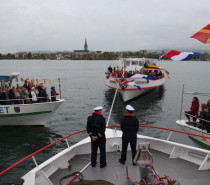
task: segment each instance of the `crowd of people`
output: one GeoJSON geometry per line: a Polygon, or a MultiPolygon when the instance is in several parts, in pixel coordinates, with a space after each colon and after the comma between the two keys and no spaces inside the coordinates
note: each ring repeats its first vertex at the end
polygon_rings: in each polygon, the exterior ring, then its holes
{"type": "Polygon", "coordinates": [[[210,99],[208,100],[206,104],[201,104],[201,110],[199,113],[199,106],[200,108],[199,99],[197,97],[193,97],[191,106],[190,110],[186,111],[185,110],[185,114],[188,120],[188,123],[191,123],[191,118],[193,122],[192,122],[194,126],[197,126],[203,129],[207,130],[207,132],[210,132],[210,99]],[[199,125],[197,124],[197,120],[199,120],[199,125]]]}
{"type": "Polygon", "coordinates": [[[126,70],[122,67],[116,66],[112,68],[110,64],[107,70],[107,74],[110,76],[119,78],[123,77],[126,78],[130,78],[132,76],[136,74],[141,74],[150,76],[150,79],[155,80],[160,79],[164,77],[164,72],[163,74],[161,70],[153,70],[149,71],[141,69],[142,70],[136,70],[128,71],[126,70]]]}
{"type": "MultiPolygon", "coordinates": [[[[47,93],[47,87],[45,87],[43,83],[36,85],[29,81],[25,80],[24,84],[21,87],[18,83],[16,86],[17,87],[0,87],[0,105],[19,104],[38,103],[45,102],[49,101],[49,97],[47,93]]],[[[51,88],[51,97],[50,95],[51,101],[56,101],[56,97],[58,94],[56,91],[54,86],[52,87],[51,88]]]]}

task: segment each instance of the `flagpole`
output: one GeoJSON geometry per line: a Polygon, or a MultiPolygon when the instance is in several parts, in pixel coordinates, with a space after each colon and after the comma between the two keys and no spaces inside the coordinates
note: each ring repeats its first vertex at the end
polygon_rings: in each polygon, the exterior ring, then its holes
{"type": "Polygon", "coordinates": [[[59,89],[60,99],[62,98],[61,93],[61,89],[60,78],[58,78],[59,85],[59,89]]]}

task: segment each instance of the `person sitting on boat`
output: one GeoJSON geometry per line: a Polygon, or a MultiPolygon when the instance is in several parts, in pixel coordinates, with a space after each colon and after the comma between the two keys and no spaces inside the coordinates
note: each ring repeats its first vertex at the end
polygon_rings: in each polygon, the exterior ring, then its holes
{"type": "Polygon", "coordinates": [[[210,133],[210,109],[208,106],[208,111],[206,111],[206,113],[204,117],[204,119],[208,121],[209,122],[204,123],[207,125],[205,125],[208,133],[210,133]]]}
{"type": "MultiPolygon", "coordinates": [[[[119,160],[119,161],[121,164],[125,164],[127,153],[127,149],[129,142],[130,144],[130,145],[132,153],[132,161],[133,161],[136,154],[136,149],[137,137],[137,133],[139,129],[139,121],[135,116],[133,113],[134,109],[135,110],[132,106],[128,105],[126,107],[127,113],[123,119],[121,121],[121,129],[123,133],[122,138],[122,146],[121,157],[119,160]]],[[[133,163],[135,166],[134,162],[133,163]]]]}
{"type": "Polygon", "coordinates": [[[210,119],[210,114],[209,109],[206,104],[202,104],[201,107],[201,111],[199,115],[199,118],[201,118],[200,121],[200,125],[201,123],[200,128],[204,129],[208,129],[208,126],[210,126],[210,122],[208,122],[210,119]]]}
{"type": "Polygon", "coordinates": [[[192,102],[192,103],[191,107],[189,111],[185,111],[185,114],[189,122],[190,122],[190,115],[194,116],[193,117],[194,126],[196,126],[196,122],[195,124],[196,120],[196,116],[198,116],[199,106],[199,101],[197,97],[193,97],[192,102]]]}
{"type": "Polygon", "coordinates": [[[56,101],[56,96],[58,95],[60,95],[56,92],[55,87],[54,85],[52,88],[51,86],[51,101],[56,101]]]}
{"type": "Polygon", "coordinates": [[[102,111],[103,107],[101,106],[97,107],[95,107],[92,116],[89,116],[87,120],[87,132],[89,135],[91,139],[91,166],[94,167],[96,166],[97,162],[97,151],[99,147],[100,153],[100,167],[102,168],[106,166],[107,165],[106,160],[106,143],[105,130],[106,126],[105,119],[102,114],[102,111]]]}

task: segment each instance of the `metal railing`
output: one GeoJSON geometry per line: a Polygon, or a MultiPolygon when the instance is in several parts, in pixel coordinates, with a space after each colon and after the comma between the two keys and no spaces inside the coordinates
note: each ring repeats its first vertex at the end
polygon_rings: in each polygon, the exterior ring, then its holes
{"type": "Polygon", "coordinates": [[[192,121],[191,120],[190,118],[189,123],[193,123],[195,127],[201,127],[203,131],[204,130],[206,130],[208,129],[203,127],[206,126],[203,124],[207,123],[210,124],[210,121],[202,118],[198,116],[193,116],[193,115],[186,112],[185,113],[184,111],[185,115],[190,116],[188,117],[193,119],[193,117],[196,121],[192,121]],[[197,119],[199,121],[197,122],[197,119]]]}
{"type": "Polygon", "coordinates": [[[54,101],[57,101],[56,97],[57,96],[49,96],[45,97],[37,97],[37,101],[35,102],[33,102],[32,98],[24,98],[12,99],[8,99],[0,100],[0,105],[6,105],[21,104],[25,104],[36,103],[51,102],[52,102],[52,98],[55,98],[56,100],[54,101]]]}
{"type": "MultiPolygon", "coordinates": [[[[64,140],[66,141],[67,147],[71,147],[70,146],[67,139],[68,138],[74,135],[84,132],[86,132],[86,129],[84,129],[70,134],[50,144],[44,147],[29,155],[25,157],[19,161],[9,167],[1,172],[0,171],[0,176],[4,174],[14,168],[19,165],[25,161],[30,158],[32,158],[36,166],[38,166],[38,164],[34,156],[39,153],[48,148],[64,140]]],[[[153,126],[141,125],[140,128],[150,128],[164,130],[172,132],[180,133],[182,134],[194,136],[203,138],[210,139],[210,137],[196,134],[186,132],[172,129],[161,127],[153,126]]],[[[118,128],[121,126],[119,125],[112,125],[110,126],[105,127],[107,128],[118,128]]]]}

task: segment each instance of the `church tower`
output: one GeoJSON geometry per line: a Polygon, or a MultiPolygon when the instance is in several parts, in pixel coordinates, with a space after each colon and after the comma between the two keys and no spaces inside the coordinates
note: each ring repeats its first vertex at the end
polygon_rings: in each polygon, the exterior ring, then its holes
{"type": "Polygon", "coordinates": [[[84,50],[87,51],[88,51],[88,47],[87,42],[85,37],[85,41],[84,50]]]}

